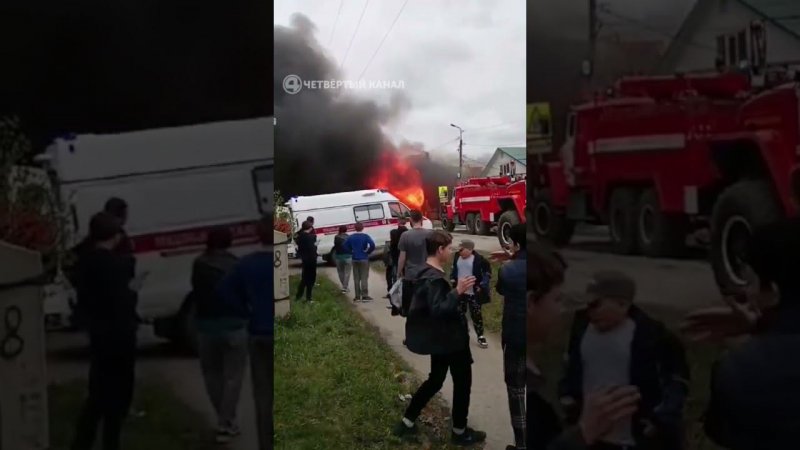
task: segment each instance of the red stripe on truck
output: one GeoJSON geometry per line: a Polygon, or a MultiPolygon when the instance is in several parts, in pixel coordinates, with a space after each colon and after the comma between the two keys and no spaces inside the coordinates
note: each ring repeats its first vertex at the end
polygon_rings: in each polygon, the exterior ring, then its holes
{"type": "Polygon", "coordinates": [[[168,256],[195,251],[202,250],[205,246],[208,234],[211,230],[221,227],[227,227],[231,230],[235,244],[245,242],[252,243],[257,236],[256,221],[248,221],[237,223],[198,227],[162,233],[154,233],[131,236],[131,242],[135,254],[162,251],[168,256]]]}

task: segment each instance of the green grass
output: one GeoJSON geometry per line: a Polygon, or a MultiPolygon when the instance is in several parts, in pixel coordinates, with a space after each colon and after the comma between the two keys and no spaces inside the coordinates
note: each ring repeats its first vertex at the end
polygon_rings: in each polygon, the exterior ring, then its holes
{"type": "MultiPolygon", "coordinates": [[[[440,400],[433,400],[420,419],[424,432],[418,443],[404,443],[392,437],[391,430],[401,417],[406,405],[399,400],[399,395],[413,393],[418,384],[407,366],[385,343],[374,328],[365,321],[327,278],[321,276],[315,292],[315,303],[311,305],[300,302],[293,303],[290,316],[276,322],[275,403],[275,449],[295,450],[316,449],[337,450],[368,449],[438,449],[449,448],[445,443],[445,436],[449,438],[449,413],[440,400]]],[[[297,286],[297,277],[292,277],[290,285],[297,286]]]]}
{"type": "MultiPolygon", "coordinates": [[[[491,302],[483,306],[482,310],[485,328],[490,332],[497,334],[501,333],[502,323],[503,297],[498,294],[495,289],[498,276],[498,271],[502,264],[489,260],[492,268],[491,295],[491,302]]],[[[371,261],[371,267],[382,274],[385,274],[385,266],[381,260],[371,261]]],[[[452,269],[452,265],[448,264],[445,269],[448,280],[452,269]]],[[[479,251],[485,258],[489,259],[489,253],[485,252],[479,251]]]]}
{"type": "MultiPolygon", "coordinates": [[[[132,415],[124,424],[122,440],[124,448],[128,450],[153,450],[157,449],[196,450],[209,450],[215,448],[205,419],[178,400],[169,390],[154,382],[141,382],[136,386],[133,411],[141,411],[145,414],[140,416],[132,415]]],[[[48,387],[49,403],[51,446],[52,450],[68,449],[74,436],[75,425],[86,395],[87,385],[85,381],[77,381],[64,384],[55,384],[48,387]]],[[[97,439],[98,445],[101,440],[101,426],[97,439]]]]}
{"type": "MultiPolygon", "coordinates": [[[[712,364],[723,351],[723,347],[704,344],[686,343],[687,357],[691,372],[691,390],[686,412],[687,434],[689,445],[688,450],[720,450],[705,437],[700,420],[708,401],[710,373],[712,364]]],[[[547,377],[547,395],[552,403],[557,405],[556,384],[562,373],[563,352],[565,351],[571,315],[565,315],[562,322],[558,335],[553,336],[544,347],[536,350],[536,360],[542,372],[547,377]]],[[[641,308],[652,317],[661,321],[675,331],[683,313],[667,308],[646,305],[641,308]]]]}

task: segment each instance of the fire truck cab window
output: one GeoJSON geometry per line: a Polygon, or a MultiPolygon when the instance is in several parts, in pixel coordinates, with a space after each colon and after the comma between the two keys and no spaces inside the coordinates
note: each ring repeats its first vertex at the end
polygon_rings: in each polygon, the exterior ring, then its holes
{"type": "Polygon", "coordinates": [[[366,205],[358,206],[354,207],[354,213],[356,221],[364,221],[381,219],[385,218],[383,207],[381,204],[372,204],[370,205],[366,205]]]}
{"type": "Polygon", "coordinates": [[[259,208],[262,213],[267,213],[273,211],[274,205],[274,197],[273,193],[274,189],[274,166],[262,166],[254,169],[253,172],[253,181],[256,194],[259,204],[259,208]]]}

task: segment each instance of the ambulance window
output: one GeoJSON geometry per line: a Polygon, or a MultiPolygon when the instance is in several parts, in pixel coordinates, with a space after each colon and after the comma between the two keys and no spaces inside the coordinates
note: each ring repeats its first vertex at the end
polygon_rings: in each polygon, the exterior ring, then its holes
{"type": "Polygon", "coordinates": [[[373,204],[369,205],[365,205],[359,206],[354,207],[354,213],[356,221],[365,221],[372,220],[381,219],[385,218],[383,207],[381,204],[373,204]]]}
{"type": "Polygon", "coordinates": [[[408,217],[410,216],[410,209],[405,205],[401,203],[400,205],[403,216],[408,217]]]}
{"type": "Polygon", "coordinates": [[[274,167],[272,166],[262,166],[254,169],[253,172],[253,176],[254,186],[258,202],[260,212],[265,213],[272,212],[274,207],[274,167]]]}
{"type": "Polygon", "coordinates": [[[392,217],[397,218],[402,217],[404,213],[403,214],[402,205],[398,202],[392,202],[388,203],[391,214],[392,217]]]}

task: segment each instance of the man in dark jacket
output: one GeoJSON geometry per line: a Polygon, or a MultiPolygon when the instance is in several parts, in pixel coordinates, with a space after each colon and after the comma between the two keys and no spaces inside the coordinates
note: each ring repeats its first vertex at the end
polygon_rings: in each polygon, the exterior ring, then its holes
{"type": "Polygon", "coordinates": [[[398,227],[390,231],[390,244],[389,249],[391,260],[391,264],[393,269],[392,274],[392,284],[397,281],[398,276],[397,272],[400,254],[399,245],[400,238],[408,229],[406,225],[406,218],[400,217],[398,220],[398,227]]]}
{"type": "Polygon", "coordinates": [[[496,288],[497,292],[504,297],[503,307],[502,330],[501,334],[504,359],[504,373],[515,440],[515,446],[509,449],[519,448],[524,449],[526,445],[526,350],[525,331],[527,274],[526,228],[524,224],[513,225],[510,232],[512,259],[500,268],[496,288]]]}
{"type": "Polygon", "coordinates": [[[346,249],[344,245],[349,236],[347,232],[347,226],[341,225],[339,228],[338,233],[334,238],[334,244],[333,255],[336,266],[339,279],[342,287],[341,292],[344,293],[349,293],[349,283],[352,270],[352,252],[346,249]]]}
{"type": "Polygon", "coordinates": [[[296,238],[297,251],[302,263],[302,273],[301,278],[296,295],[296,300],[299,301],[305,292],[307,302],[312,304],[312,292],[316,283],[317,265],[318,256],[316,242],[316,237],[312,232],[312,225],[308,222],[303,222],[301,229],[296,238]]]}
{"type": "Polygon", "coordinates": [[[482,311],[482,306],[490,301],[491,266],[485,258],[475,251],[475,243],[470,240],[462,240],[452,263],[451,280],[452,285],[456,287],[458,279],[468,276],[473,276],[476,280],[475,285],[465,293],[461,303],[464,315],[469,310],[476,333],[478,345],[482,348],[488,348],[488,343],[484,335],[484,331],[482,311]]]}
{"type": "Polygon", "coordinates": [[[92,217],[90,224],[90,241],[92,245],[81,255],[76,271],[76,286],[81,309],[84,313],[89,334],[91,360],[89,378],[89,395],[78,422],[76,436],[72,446],[72,450],[90,450],[93,446],[98,425],[103,422],[103,449],[114,450],[120,448],[120,435],[123,422],[128,413],[133,396],[137,329],[136,296],[130,285],[130,265],[128,260],[114,250],[119,246],[122,236],[119,220],[107,213],[100,213],[92,217]]]}
{"type": "Polygon", "coordinates": [[[273,422],[274,322],[274,255],[270,248],[273,243],[273,220],[271,215],[262,218],[258,223],[257,230],[262,248],[242,258],[220,284],[219,293],[240,315],[248,320],[249,348],[253,394],[256,412],[256,427],[258,431],[258,450],[273,449],[273,422]]]}
{"type": "Polygon", "coordinates": [[[461,298],[475,283],[475,278],[471,276],[460,279],[454,290],[447,281],[443,267],[450,260],[452,239],[448,233],[434,230],[426,239],[426,250],[428,257],[425,265],[417,274],[417,285],[410,304],[406,324],[407,347],[414,353],[431,356],[431,370],[428,378],[415,393],[402,419],[395,429],[395,434],[402,437],[414,434],[418,431],[414,422],[428,403],[441,389],[449,370],[451,374],[453,383],[452,433],[450,438],[455,445],[467,446],[485,441],[486,433],[471,429],[467,425],[472,379],[471,366],[473,362],[469,347],[469,336],[466,319],[460,306],[461,298]]]}
{"type": "Polygon", "coordinates": [[[192,287],[191,300],[196,308],[199,358],[207,392],[217,415],[217,443],[225,443],[240,433],[236,421],[236,415],[241,389],[247,354],[247,337],[244,320],[237,315],[237,311],[227,304],[218,292],[219,282],[234,268],[238,258],[228,251],[234,239],[229,228],[218,228],[208,234],[206,251],[194,261],[192,273],[192,287]]]}
{"type": "Polygon", "coordinates": [[[569,421],[576,422],[581,412],[584,393],[610,386],[636,385],[641,395],[640,408],[631,420],[623,422],[601,440],[604,449],[623,449],[643,447],[653,442],[663,449],[678,450],[683,448],[683,433],[681,427],[689,383],[689,369],[682,344],[663,324],[651,318],[632,304],[636,290],[635,282],[625,274],[615,271],[603,271],[595,274],[587,289],[588,307],[575,315],[567,351],[566,372],[558,390],[569,421]]]}
{"type": "MultiPolygon", "coordinates": [[[[773,450],[797,448],[800,437],[800,414],[797,406],[800,402],[800,359],[795,357],[800,351],[800,282],[797,269],[800,265],[800,217],[794,215],[757,229],[754,234],[745,260],[752,274],[752,285],[737,294],[726,298],[727,307],[705,309],[691,313],[683,330],[698,340],[720,341],[733,337],[751,336],[749,340],[725,353],[715,365],[712,374],[708,409],[705,416],[705,432],[716,444],[732,450],[773,450]]],[[[800,206],[800,170],[792,175],[791,185],[795,207],[800,206]]]]}

